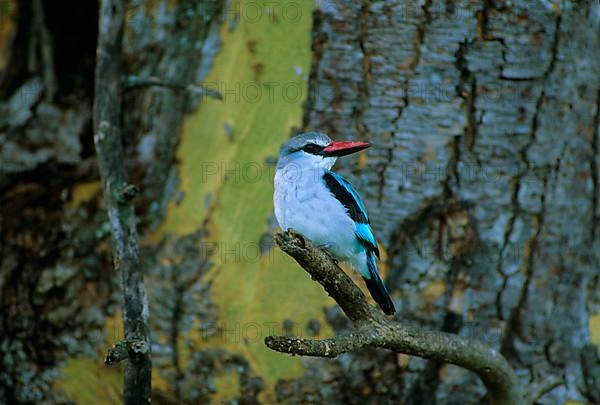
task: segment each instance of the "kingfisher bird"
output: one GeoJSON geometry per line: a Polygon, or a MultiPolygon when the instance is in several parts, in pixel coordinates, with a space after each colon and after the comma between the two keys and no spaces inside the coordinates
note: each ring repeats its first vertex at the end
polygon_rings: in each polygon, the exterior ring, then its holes
{"type": "Polygon", "coordinates": [[[281,146],[274,182],[274,207],[276,219],[283,230],[293,229],[303,234],[313,242],[327,251],[335,258],[351,265],[362,276],[371,295],[386,315],[395,314],[395,307],[377,270],[376,257],[379,258],[379,249],[364,206],[358,194],[348,181],[331,170],[338,157],[348,155],[368,148],[370,143],[355,141],[334,141],[323,133],[312,131],[291,138],[281,146]]]}

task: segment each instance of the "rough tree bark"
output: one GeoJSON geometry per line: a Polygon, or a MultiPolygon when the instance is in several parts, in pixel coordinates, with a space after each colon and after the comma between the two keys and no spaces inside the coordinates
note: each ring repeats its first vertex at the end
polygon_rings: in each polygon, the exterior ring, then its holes
{"type": "MultiPolygon", "coordinates": [[[[324,4],[315,16],[310,102],[304,118],[304,129],[321,129],[336,138],[372,141],[367,160],[341,166],[360,191],[372,216],[373,229],[387,251],[388,283],[399,302],[399,318],[482,339],[499,350],[517,369],[519,376],[532,385],[554,377],[561,382],[539,399],[540,403],[562,403],[566,400],[593,401],[599,394],[587,381],[590,367],[581,362],[581,353],[589,348],[588,322],[598,305],[599,238],[598,129],[600,78],[596,71],[600,60],[600,11],[598,1],[568,2],[438,1],[333,1],[324,4]]],[[[343,389],[324,392],[323,401],[352,397],[420,403],[481,401],[484,392],[470,373],[411,358],[406,368],[397,368],[395,357],[370,353],[352,355],[353,362],[341,361],[336,366],[350,374],[343,389]],[[392,386],[393,375],[403,388],[392,386]],[[373,367],[381,371],[364,374],[373,367]]],[[[323,378],[329,373],[316,371],[312,376],[282,386],[288,400],[301,397],[305,383],[323,378]]]]}

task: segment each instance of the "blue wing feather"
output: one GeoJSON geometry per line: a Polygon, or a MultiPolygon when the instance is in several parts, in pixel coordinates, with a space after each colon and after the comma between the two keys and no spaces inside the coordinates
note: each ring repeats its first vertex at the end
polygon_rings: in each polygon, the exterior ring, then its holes
{"type": "Polygon", "coordinates": [[[358,194],[347,180],[331,171],[325,171],[323,178],[327,186],[332,193],[343,205],[347,210],[350,217],[355,221],[356,225],[355,233],[360,243],[369,251],[373,251],[379,258],[379,251],[375,237],[371,228],[366,210],[360,199],[358,194]]]}
{"type": "Polygon", "coordinates": [[[379,257],[379,251],[375,237],[369,224],[361,224],[357,223],[355,233],[360,242],[369,250],[375,252],[376,256],[379,257]]]}

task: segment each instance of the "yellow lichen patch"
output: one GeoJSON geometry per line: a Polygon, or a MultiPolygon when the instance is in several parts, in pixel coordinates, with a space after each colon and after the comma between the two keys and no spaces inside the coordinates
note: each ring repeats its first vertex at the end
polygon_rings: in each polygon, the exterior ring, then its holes
{"type": "Polygon", "coordinates": [[[69,208],[75,208],[79,207],[82,203],[86,202],[93,198],[97,193],[101,191],[101,183],[98,181],[94,181],[92,182],[87,182],[76,184],[73,188],[71,192],[71,199],[68,205],[69,208]]]}
{"type": "Polygon", "coordinates": [[[88,357],[72,358],[61,368],[59,378],[55,380],[53,385],[55,389],[64,393],[69,399],[84,403],[122,403],[123,365],[107,367],[104,363],[104,354],[107,349],[123,338],[123,330],[120,312],[112,316],[106,318],[103,332],[92,337],[96,341],[98,348],[97,355],[93,358],[88,357]]]}
{"type": "Polygon", "coordinates": [[[235,403],[235,399],[239,396],[240,391],[239,378],[239,374],[232,370],[231,371],[227,371],[220,375],[214,378],[214,383],[216,387],[216,392],[211,397],[211,403],[219,404],[230,403],[235,403]]]}
{"type": "MultiPolygon", "coordinates": [[[[218,324],[203,325],[202,322],[184,337],[195,342],[191,350],[214,349],[224,349],[232,353],[241,353],[249,363],[254,374],[265,378],[265,390],[261,394],[262,401],[274,401],[273,390],[275,382],[281,378],[293,378],[301,375],[304,369],[300,359],[276,353],[266,348],[264,341],[265,336],[284,334],[284,321],[292,321],[292,330],[295,335],[310,337],[306,326],[309,319],[320,321],[321,329],[318,337],[329,337],[334,333],[324,321],[322,308],[334,303],[317,284],[311,281],[308,275],[279,251],[272,251],[271,258],[266,260],[256,268],[246,263],[247,269],[240,265],[215,269],[214,299],[218,302],[221,309],[221,316],[218,324]],[[236,269],[243,273],[238,276],[230,268],[236,269]]],[[[187,358],[187,354],[182,350],[182,358],[187,358]]]]}
{"type": "Polygon", "coordinates": [[[101,403],[114,404],[122,402],[122,386],[123,378],[121,370],[122,366],[116,367],[106,367],[103,363],[102,358],[98,357],[97,359],[87,358],[78,358],[70,359],[67,365],[61,369],[61,378],[54,382],[54,387],[58,390],[63,392],[69,399],[75,400],[80,403],[101,403]]]}
{"type": "Polygon", "coordinates": [[[596,347],[600,348],[600,313],[591,316],[588,323],[590,332],[590,339],[591,343],[595,345],[596,347]]]}
{"type": "MultiPolygon", "coordinates": [[[[262,400],[274,400],[273,388],[278,379],[298,377],[304,370],[301,359],[273,352],[264,347],[264,337],[272,333],[282,333],[284,321],[293,321],[296,331],[306,336],[306,324],[313,319],[324,325],[323,307],[332,304],[326,293],[294,262],[275,248],[268,249],[260,243],[271,230],[269,222],[272,215],[273,171],[272,161],[277,155],[279,146],[301,122],[303,102],[307,93],[311,54],[312,1],[304,1],[282,4],[246,1],[233,2],[228,7],[227,19],[221,31],[222,47],[214,62],[213,68],[202,84],[221,93],[224,101],[206,99],[183,123],[178,157],[181,188],[185,196],[181,202],[170,204],[167,219],[158,233],[189,234],[204,225],[208,226],[214,267],[208,277],[212,280],[211,297],[218,307],[221,331],[215,335],[205,336],[197,329],[185,334],[185,339],[193,341],[197,351],[206,348],[221,348],[243,356],[250,364],[252,374],[261,376],[265,384],[262,400]],[[237,22],[230,21],[235,14],[237,22]]],[[[205,245],[197,247],[199,256],[207,253],[205,245]]],[[[182,366],[187,363],[182,353],[182,366]]]]}

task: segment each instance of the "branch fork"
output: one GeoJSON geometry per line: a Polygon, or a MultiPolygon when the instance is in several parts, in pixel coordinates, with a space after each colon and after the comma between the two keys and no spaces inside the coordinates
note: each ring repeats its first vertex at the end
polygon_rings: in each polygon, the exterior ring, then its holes
{"type": "Polygon", "coordinates": [[[487,388],[490,401],[493,405],[520,405],[528,402],[513,369],[502,355],[477,340],[463,338],[459,335],[436,331],[427,331],[404,324],[384,315],[377,307],[371,305],[361,290],[327,253],[300,234],[291,230],[275,235],[276,242],[284,252],[293,257],[305,271],[309,273],[312,279],[320,283],[327,292],[338,304],[354,325],[352,333],[321,340],[294,338],[283,336],[269,336],[265,338],[265,345],[273,350],[294,355],[333,358],[344,353],[357,351],[367,347],[383,348],[399,353],[416,356],[440,362],[453,364],[467,369],[477,374],[487,388]]]}

